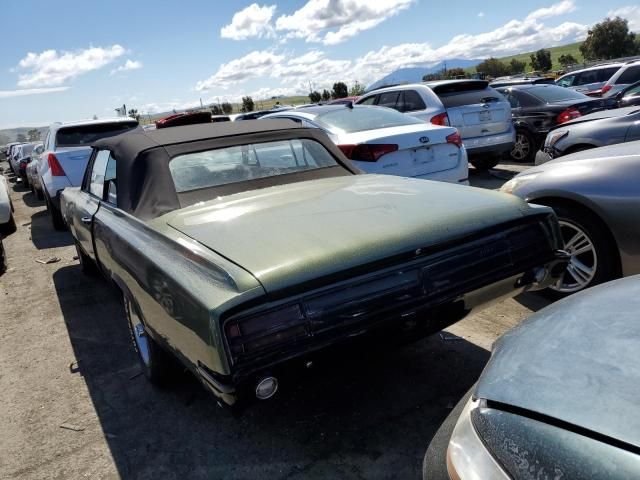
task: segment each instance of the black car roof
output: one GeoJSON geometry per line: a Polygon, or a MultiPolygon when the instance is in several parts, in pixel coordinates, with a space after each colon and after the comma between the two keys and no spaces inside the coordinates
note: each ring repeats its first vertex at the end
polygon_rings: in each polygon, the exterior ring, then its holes
{"type": "MultiPolygon", "coordinates": [[[[340,166],[334,168],[341,170],[342,174],[353,174],[358,172],[321,129],[304,127],[286,119],[198,124],[146,131],[140,128],[112,137],[100,140],[93,144],[94,151],[107,149],[116,161],[117,181],[117,207],[141,219],[150,219],[184,206],[241,191],[279,184],[286,181],[285,176],[269,177],[253,180],[250,186],[242,182],[177,194],[169,166],[171,159],[179,155],[240,145],[305,138],[312,139],[323,145],[332,155],[340,166]]],[[[319,169],[288,176],[295,180],[336,174],[327,173],[329,169],[319,169]]],[[[94,153],[85,173],[85,182],[95,156],[94,153]]]]}

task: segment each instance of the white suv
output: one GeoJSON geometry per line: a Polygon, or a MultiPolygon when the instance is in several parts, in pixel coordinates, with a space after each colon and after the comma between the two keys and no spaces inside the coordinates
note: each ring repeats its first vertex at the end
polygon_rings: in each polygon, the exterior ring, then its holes
{"type": "Polygon", "coordinates": [[[48,210],[50,214],[54,228],[58,230],[64,230],[65,226],[60,210],[60,193],[64,188],[81,185],[91,150],[90,145],[99,139],[116,135],[135,129],[138,125],[137,121],[127,117],[114,118],[97,120],[88,120],[66,123],[55,123],[51,126],[44,142],[44,151],[41,155],[38,170],[40,176],[42,189],[48,210]]]}
{"type": "Polygon", "coordinates": [[[449,125],[457,128],[467,151],[469,162],[477,169],[493,168],[505,153],[510,151],[515,141],[515,131],[512,120],[510,104],[499,92],[488,86],[488,82],[483,80],[443,80],[416,84],[410,84],[384,88],[368,92],[358,99],[357,104],[374,105],[389,107],[437,125],[449,125]]]}
{"type": "Polygon", "coordinates": [[[610,79],[605,84],[602,89],[602,95],[608,97],[615,95],[626,87],[639,81],[640,81],[640,58],[627,63],[620,67],[610,79]]]}
{"type": "Polygon", "coordinates": [[[555,84],[559,86],[570,88],[587,95],[594,96],[599,96],[603,94],[603,88],[605,85],[623,65],[622,63],[610,63],[595,66],[570,72],[556,79],[555,84]]]}

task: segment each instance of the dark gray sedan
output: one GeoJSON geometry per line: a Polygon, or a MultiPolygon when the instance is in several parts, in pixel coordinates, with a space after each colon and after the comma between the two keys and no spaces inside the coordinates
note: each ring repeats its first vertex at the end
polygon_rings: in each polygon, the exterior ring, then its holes
{"type": "Polygon", "coordinates": [[[463,480],[476,479],[639,479],[640,474],[640,365],[637,360],[640,349],[640,323],[637,318],[640,307],[640,275],[627,279],[610,282],[548,306],[500,338],[495,345],[489,362],[467,401],[461,401],[433,439],[425,457],[424,480],[447,478],[463,480]]]}
{"type": "Polygon", "coordinates": [[[568,154],[593,148],[633,141],[640,140],[640,106],[635,106],[621,108],[593,113],[563,124],[548,133],[542,149],[536,155],[535,164],[540,165],[552,159],[568,154]]]}
{"type": "Polygon", "coordinates": [[[569,294],[611,279],[640,273],[640,140],[576,153],[527,170],[516,176],[502,187],[503,192],[512,193],[532,203],[552,206],[558,216],[567,251],[572,256],[564,276],[551,288],[559,295],[569,294]]]}

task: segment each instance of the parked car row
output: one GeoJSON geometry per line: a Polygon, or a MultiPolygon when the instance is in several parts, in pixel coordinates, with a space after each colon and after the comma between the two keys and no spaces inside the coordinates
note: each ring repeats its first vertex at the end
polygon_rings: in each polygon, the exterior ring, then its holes
{"type": "MultiPolygon", "coordinates": [[[[623,298],[637,294],[639,278],[586,290],[595,285],[640,272],[640,170],[639,141],[566,155],[518,174],[497,192],[458,185],[468,183],[467,150],[486,151],[491,159],[513,147],[501,140],[526,128],[574,127],[593,114],[604,121],[634,115],[624,109],[605,110],[605,102],[553,85],[538,83],[490,88],[485,81],[436,82],[426,87],[445,110],[405,109],[416,86],[391,87],[366,94],[354,103],[272,111],[255,121],[212,122],[207,116],[175,116],[146,131],[129,118],[52,125],[38,159],[36,173],[55,228],[70,228],[83,273],[103,275],[121,293],[132,341],[144,374],[154,384],[166,383],[179,368],[188,369],[219,402],[234,409],[272,397],[294,372],[343,349],[367,351],[372,342],[411,342],[449,326],[489,302],[528,291],[548,289],[556,297],[586,291],[535,316],[499,341],[489,364],[467,401],[454,411],[439,448],[430,447],[425,462],[425,479],[444,467],[451,478],[516,478],[553,469],[557,475],[575,479],[586,465],[601,478],[633,478],[639,470],[635,446],[637,427],[600,413],[588,396],[595,383],[598,397],[633,412],[637,369],[628,366],[638,339],[623,298]],[[603,342],[602,321],[613,314],[613,340],[603,342]]],[[[0,233],[7,212],[0,176],[0,233]]],[[[24,168],[27,181],[36,187],[31,168],[24,168]]]]}
{"type": "Polygon", "coordinates": [[[640,59],[636,59],[626,62],[606,63],[570,72],[564,75],[556,80],[556,85],[573,89],[591,96],[613,96],[626,87],[640,81],[640,59]]]}

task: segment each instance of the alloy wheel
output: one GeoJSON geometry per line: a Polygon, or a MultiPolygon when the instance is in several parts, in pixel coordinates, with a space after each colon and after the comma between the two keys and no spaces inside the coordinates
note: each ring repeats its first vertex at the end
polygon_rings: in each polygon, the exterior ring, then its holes
{"type": "Polygon", "coordinates": [[[585,231],[576,224],[563,220],[559,220],[560,228],[565,244],[565,249],[571,256],[566,269],[558,281],[549,288],[564,293],[571,293],[576,292],[585,288],[592,282],[596,274],[598,263],[598,257],[594,244],[585,231]]]}
{"type": "Polygon", "coordinates": [[[516,140],[510,154],[513,159],[520,161],[525,160],[528,156],[532,147],[528,138],[524,133],[518,132],[516,136],[516,140]]]}

